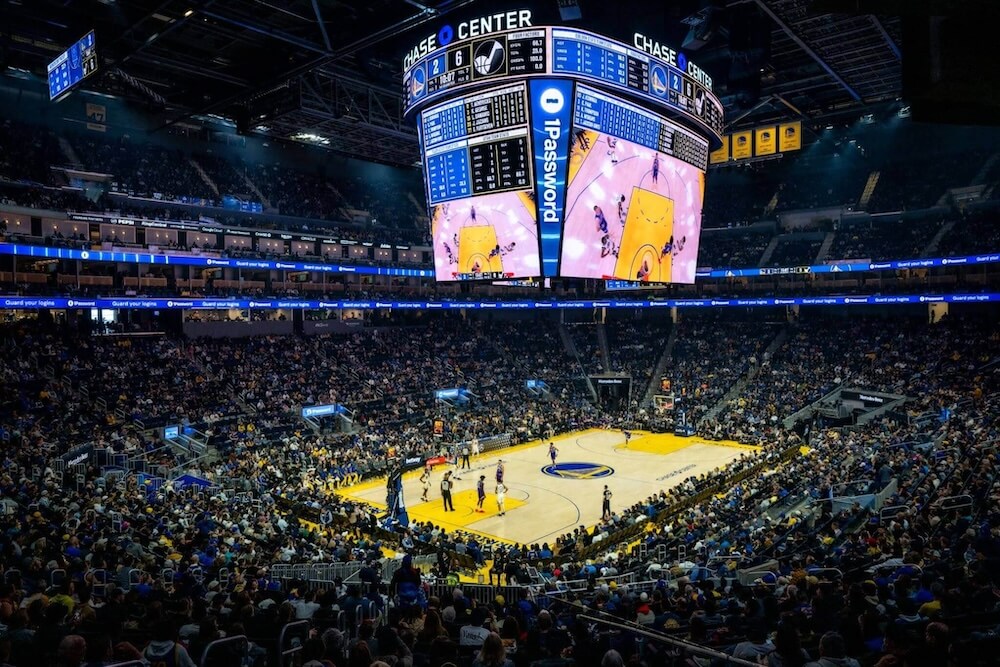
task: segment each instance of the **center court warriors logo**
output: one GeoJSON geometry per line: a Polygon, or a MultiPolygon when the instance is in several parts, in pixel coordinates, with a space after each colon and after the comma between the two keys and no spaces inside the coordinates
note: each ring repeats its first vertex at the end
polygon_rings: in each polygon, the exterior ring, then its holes
{"type": "Polygon", "coordinates": [[[567,479],[596,479],[608,477],[614,474],[614,469],[609,466],[601,464],[585,462],[567,462],[562,463],[547,465],[541,468],[542,472],[547,475],[567,479]]]}

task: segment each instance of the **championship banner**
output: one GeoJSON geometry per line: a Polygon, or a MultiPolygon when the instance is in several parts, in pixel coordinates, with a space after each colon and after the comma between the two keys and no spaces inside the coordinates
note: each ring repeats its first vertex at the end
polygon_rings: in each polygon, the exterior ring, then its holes
{"type": "Polygon", "coordinates": [[[764,156],[776,154],[777,150],[776,129],[774,126],[755,128],[755,156],[764,156]]]}
{"type": "Polygon", "coordinates": [[[732,157],[734,160],[749,159],[752,155],[752,133],[750,130],[732,134],[732,157]]]}
{"type": "Polygon", "coordinates": [[[730,136],[725,134],[722,138],[722,145],[718,150],[711,152],[709,156],[710,164],[721,164],[726,162],[729,160],[730,140],[730,136]]]}
{"type": "Polygon", "coordinates": [[[782,124],[779,127],[779,150],[782,152],[797,150],[801,149],[801,122],[797,121],[792,123],[782,124]]]}

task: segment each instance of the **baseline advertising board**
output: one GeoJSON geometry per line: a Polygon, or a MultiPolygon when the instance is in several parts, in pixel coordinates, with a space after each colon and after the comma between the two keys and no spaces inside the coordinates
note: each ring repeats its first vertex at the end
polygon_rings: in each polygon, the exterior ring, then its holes
{"type": "Polygon", "coordinates": [[[560,275],[571,277],[665,283],[694,283],[704,192],[704,175],[708,158],[708,141],[668,120],[589,87],[578,85],[575,98],[560,268],[560,275]]]}

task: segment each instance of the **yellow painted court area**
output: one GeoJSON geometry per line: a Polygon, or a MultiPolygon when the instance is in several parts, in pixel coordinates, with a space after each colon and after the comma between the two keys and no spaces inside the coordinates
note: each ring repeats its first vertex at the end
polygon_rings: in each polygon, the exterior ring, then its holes
{"type": "Polygon", "coordinates": [[[654,282],[669,282],[671,277],[672,254],[661,255],[661,251],[673,235],[673,218],[674,202],[661,194],[637,187],[632,187],[625,227],[622,233],[618,259],[615,270],[615,276],[631,280],[639,279],[654,282]]]}
{"type": "MultiPolygon", "coordinates": [[[[443,508],[443,503],[439,498],[430,502],[407,506],[410,516],[422,521],[429,521],[447,529],[467,529],[475,523],[492,516],[500,517],[496,503],[495,496],[488,486],[488,493],[483,505],[484,513],[476,513],[477,493],[474,489],[464,490],[453,494],[452,498],[455,511],[446,513],[443,508]]],[[[507,513],[524,505],[526,501],[508,497],[504,500],[507,513]]]]}
{"type": "MultiPolygon", "coordinates": [[[[444,512],[439,487],[443,473],[455,466],[438,466],[433,470],[428,503],[420,501],[422,490],[418,471],[407,473],[403,480],[404,497],[411,520],[429,522],[450,530],[458,529],[510,542],[537,543],[549,542],[581,525],[591,527],[600,521],[603,490],[606,484],[612,494],[611,511],[620,511],[690,477],[710,472],[744,455],[750,448],[730,442],[705,441],[700,438],[635,432],[626,447],[623,431],[592,429],[556,437],[552,440],[558,451],[555,468],[548,455],[548,441],[537,441],[481,455],[472,460],[472,470],[460,470],[453,491],[454,512],[444,512]],[[494,496],[496,464],[501,458],[505,464],[506,516],[499,516],[494,496]],[[481,474],[486,476],[485,514],[476,513],[476,482],[481,474]]],[[[339,491],[345,497],[384,507],[385,485],[383,480],[372,480],[339,491]]]]}

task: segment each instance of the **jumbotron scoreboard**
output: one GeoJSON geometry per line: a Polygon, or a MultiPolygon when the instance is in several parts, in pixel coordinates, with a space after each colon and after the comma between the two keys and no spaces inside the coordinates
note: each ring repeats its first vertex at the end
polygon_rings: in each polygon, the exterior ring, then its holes
{"type": "Polygon", "coordinates": [[[723,107],[712,91],[712,78],[677,51],[637,33],[629,45],[576,28],[531,26],[531,12],[522,9],[444,26],[409,50],[404,61],[405,114],[417,118],[438,280],[508,280],[559,276],[655,282],[694,282],[705,175],[710,150],[720,145],[724,122],[723,107]]]}

